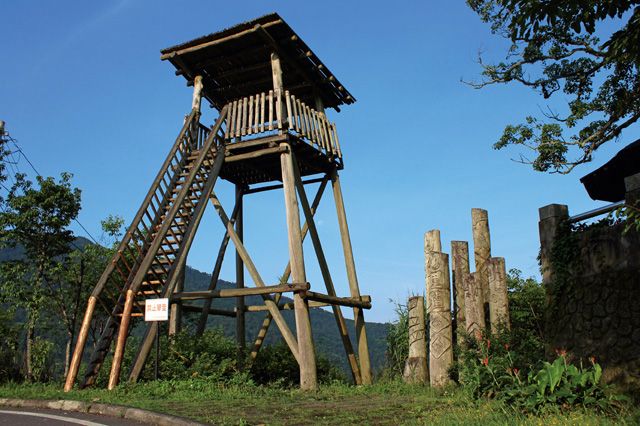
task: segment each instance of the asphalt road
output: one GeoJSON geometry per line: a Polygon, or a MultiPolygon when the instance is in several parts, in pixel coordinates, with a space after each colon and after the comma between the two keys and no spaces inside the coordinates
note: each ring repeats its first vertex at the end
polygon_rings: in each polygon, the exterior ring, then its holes
{"type": "Polygon", "coordinates": [[[139,426],[144,424],[139,422],[113,417],[57,410],[33,409],[7,408],[2,408],[0,411],[0,426],[28,426],[43,425],[52,426],[73,425],[96,426],[108,425],[109,426],[139,426]]]}

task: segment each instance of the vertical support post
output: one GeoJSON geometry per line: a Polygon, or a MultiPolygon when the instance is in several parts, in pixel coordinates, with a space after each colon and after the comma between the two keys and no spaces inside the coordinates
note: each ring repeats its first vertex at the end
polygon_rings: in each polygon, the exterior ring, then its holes
{"type": "Polygon", "coordinates": [[[88,300],[87,306],[81,327],[78,335],[68,374],[67,375],[64,388],[64,392],[72,391],[75,380],[77,376],[88,334],[93,314],[97,300],[97,296],[91,295],[88,300]]]}
{"type": "Polygon", "coordinates": [[[284,115],[283,110],[282,96],[283,94],[283,86],[282,71],[280,59],[276,52],[271,52],[271,61],[273,84],[276,108],[276,116],[278,125],[279,133],[281,134],[283,133],[282,126],[282,119],[284,115]]]}
{"type": "MultiPolygon", "coordinates": [[[[353,254],[343,197],[338,173],[335,169],[332,176],[332,185],[342,243],[344,254],[345,262],[351,297],[356,298],[360,298],[360,292],[353,254]]],[[[368,385],[372,384],[372,376],[363,308],[353,307],[355,325],[361,376],[363,385],[368,385]]]]}
{"type": "Polygon", "coordinates": [[[192,108],[199,112],[201,111],[201,104],[203,85],[203,78],[201,75],[197,75],[194,79],[194,89],[192,101],[192,108]]]}
{"type": "Polygon", "coordinates": [[[546,286],[552,283],[554,273],[551,260],[551,251],[557,235],[558,230],[562,222],[568,220],[569,216],[568,206],[557,204],[551,204],[539,209],[539,231],[541,248],[540,255],[541,271],[543,284],[546,286]]]}
{"type": "Polygon", "coordinates": [[[113,390],[118,385],[119,381],[124,351],[128,333],[134,298],[134,292],[131,290],[127,290],[126,299],[121,318],[116,345],[112,362],[108,385],[108,390],[113,390]]]}
{"type": "Polygon", "coordinates": [[[447,254],[432,251],[427,253],[427,280],[430,284],[427,296],[429,300],[428,307],[430,338],[429,365],[430,381],[431,386],[440,387],[449,383],[448,370],[453,362],[452,335],[451,309],[450,300],[449,258],[447,254]]]}
{"type": "Polygon", "coordinates": [[[478,340],[482,337],[482,333],[485,328],[485,319],[482,298],[482,290],[480,281],[478,277],[478,273],[474,272],[463,276],[465,295],[465,322],[466,332],[478,340]]]}
{"type": "Polygon", "coordinates": [[[636,207],[640,199],[640,173],[634,175],[626,177],[624,181],[625,185],[625,203],[629,206],[636,207]]]}
{"type": "Polygon", "coordinates": [[[487,210],[476,208],[472,208],[471,214],[472,218],[472,229],[474,245],[474,257],[475,267],[480,282],[483,307],[485,318],[485,322],[489,322],[489,301],[490,297],[487,270],[486,271],[487,262],[491,256],[491,249],[489,225],[488,218],[488,214],[487,210]]]}
{"type": "Polygon", "coordinates": [[[159,322],[156,322],[155,346],[156,346],[155,362],[154,377],[156,381],[159,379],[159,369],[160,347],[160,326],[159,322]]]}
{"type": "Polygon", "coordinates": [[[456,321],[458,327],[465,325],[465,309],[464,286],[464,282],[463,277],[470,273],[469,256],[468,242],[464,241],[452,241],[451,244],[452,268],[452,287],[454,294],[454,298],[453,298],[455,305],[454,310],[456,321]]]}
{"type": "Polygon", "coordinates": [[[420,296],[410,297],[408,304],[408,322],[409,330],[408,334],[409,340],[409,353],[404,367],[403,378],[406,383],[411,383],[426,384],[429,379],[429,373],[427,363],[426,338],[425,331],[425,322],[424,297],[420,296]]]}
{"type": "MultiPolygon", "coordinates": [[[[286,217],[287,221],[289,254],[291,267],[292,282],[302,283],[306,282],[306,276],[303,252],[298,202],[296,194],[293,155],[288,144],[284,143],[280,145],[287,150],[281,154],[281,164],[283,188],[285,199],[286,217]]],[[[300,373],[300,385],[302,390],[317,390],[317,377],[315,353],[311,329],[308,302],[299,291],[294,296],[294,305],[298,346],[300,373]]]]}
{"type": "MultiPolygon", "coordinates": [[[[236,336],[238,348],[238,365],[242,367],[246,349],[245,332],[245,300],[243,295],[236,298],[236,336]]],[[[243,187],[237,184],[235,188],[236,193],[237,213],[235,221],[235,229],[240,241],[243,241],[243,187]]],[[[236,248],[236,288],[244,288],[244,265],[240,254],[236,248]]]]}
{"type": "Polygon", "coordinates": [[[497,331],[502,327],[510,330],[510,321],[506,270],[505,259],[501,257],[493,257],[489,259],[487,266],[490,291],[490,300],[489,304],[490,310],[490,321],[492,328],[492,333],[497,331]]]}
{"type": "MultiPolygon", "coordinates": [[[[181,328],[182,316],[182,312],[181,301],[177,300],[172,303],[170,307],[169,328],[168,333],[171,337],[180,332],[181,328]]],[[[177,279],[176,285],[174,293],[178,293],[184,290],[185,277],[186,269],[186,258],[182,261],[182,265],[180,267],[180,273],[177,279]]]]}

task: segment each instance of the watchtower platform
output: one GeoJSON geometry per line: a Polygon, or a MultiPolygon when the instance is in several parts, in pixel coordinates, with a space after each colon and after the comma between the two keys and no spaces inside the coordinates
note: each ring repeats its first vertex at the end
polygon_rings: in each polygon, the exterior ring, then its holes
{"type": "MultiPolygon", "coordinates": [[[[356,100],[279,15],[272,14],[161,51],[161,59],[168,60],[193,88],[192,107],[176,140],[135,217],[89,298],[65,385],[67,392],[73,388],[91,327],[97,321],[93,314],[97,306],[103,309],[107,319],[87,365],[81,387],[93,385],[106,357],[113,353],[108,388],[112,389],[118,384],[131,323],[144,315],[145,304],[151,299],[164,299],[171,308],[168,331],[172,335],[181,328],[182,311],[201,313],[194,336],[203,334],[210,314],[235,317],[240,362],[254,363],[272,321],[276,324],[300,368],[301,389],[315,389],[317,385],[315,351],[308,309],[328,306],[332,309],[355,384],[371,384],[371,371],[363,310],[371,308],[371,298],[360,293],[339,176],[344,164],[336,125],[327,118],[324,110],[352,103],[356,100]],[[284,193],[289,255],[280,284],[266,285],[243,242],[244,197],[254,193],[280,189],[284,193]],[[184,274],[188,254],[206,207],[212,204],[225,229],[207,291],[184,291],[184,274]],[[313,217],[328,185],[332,187],[350,294],[346,297],[338,297],[313,217]],[[307,234],[311,239],[326,293],[319,292],[307,281],[302,243],[307,234]],[[236,289],[216,289],[229,241],[236,247],[236,289]],[[235,205],[229,215],[214,191],[219,177],[235,185],[235,205]],[[264,319],[252,346],[246,345],[245,314],[264,311],[264,319]],[[353,308],[357,348],[353,348],[341,307],[353,308]],[[201,122],[203,99],[220,114],[210,127],[201,122]],[[235,310],[212,309],[211,300],[226,297],[236,298],[235,310]],[[280,311],[294,308],[296,333],[291,330],[280,311]],[[245,296],[262,296],[264,305],[245,306],[245,296]],[[311,202],[306,192],[311,183],[317,183],[317,191],[311,202]],[[293,303],[281,303],[282,293],[293,293],[293,303]],[[245,271],[250,275],[254,287],[245,286],[245,271]],[[300,209],[306,221],[301,226],[300,209]]],[[[130,365],[129,382],[138,380],[160,329],[158,322],[148,322],[136,355],[130,365]]]]}

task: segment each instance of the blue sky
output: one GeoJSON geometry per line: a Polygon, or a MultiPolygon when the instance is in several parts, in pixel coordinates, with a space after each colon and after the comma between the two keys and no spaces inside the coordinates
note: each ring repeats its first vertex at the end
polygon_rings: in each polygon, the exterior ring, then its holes
{"type": "MultiPolygon", "coordinates": [[[[369,320],[388,321],[394,319],[393,302],[424,291],[423,233],[430,229],[441,229],[444,251],[450,252],[450,240],[471,240],[470,209],[475,206],[489,210],[493,255],[506,257],[507,267],[521,269],[526,276],[538,276],[538,208],[550,203],[566,203],[575,214],[604,204],[590,200],[577,179],[607,161],[621,147],[640,136],[637,128],[631,129],[620,142],[601,149],[591,164],[578,168],[569,176],[541,174],[512,161],[520,151],[493,151],[492,146],[506,124],[516,122],[546,106],[536,93],[513,85],[474,90],[459,81],[478,78],[480,70],[475,60],[480,50],[488,61],[502,59],[507,47],[462,1],[452,2],[389,2],[195,1],[184,3],[165,1],[1,1],[3,21],[0,32],[3,47],[0,80],[0,117],[42,175],[58,175],[64,170],[74,174],[73,183],[82,189],[83,206],[79,220],[95,236],[100,237],[100,220],[112,213],[131,220],[178,132],[191,103],[191,91],[168,63],[159,60],[159,50],[270,12],[279,12],[359,101],[339,114],[328,112],[337,124],[345,159],[342,181],[362,294],[372,294],[374,307],[368,314],[369,320]]],[[[245,201],[245,242],[266,283],[275,283],[287,261],[283,198],[280,192],[253,195],[245,201]]],[[[331,193],[326,195],[317,216],[320,234],[339,293],[348,293],[331,193]]],[[[190,266],[210,272],[223,230],[214,211],[209,209],[189,257],[190,266]]],[[[318,290],[322,283],[309,241],[305,245],[309,282],[318,290]]],[[[233,187],[222,181],[216,189],[230,212],[233,187]]],[[[221,278],[234,280],[233,256],[228,256],[221,278]]],[[[214,114],[207,112],[208,125],[214,114]]],[[[19,168],[28,171],[24,160],[19,168]]],[[[558,107],[565,100],[560,93],[558,107]]]]}

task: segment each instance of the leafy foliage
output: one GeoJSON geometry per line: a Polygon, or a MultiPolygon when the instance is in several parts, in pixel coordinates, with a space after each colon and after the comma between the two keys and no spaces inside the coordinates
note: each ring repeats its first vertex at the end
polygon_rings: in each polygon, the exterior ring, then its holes
{"type": "Polygon", "coordinates": [[[522,146],[534,150],[536,158],[530,161],[523,156],[521,161],[532,164],[534,170],[568,173],[577,165],[590,161],[594,152],[603,144],[620,136],[623,130],[636,123],[640,116],[640,77],[638,73],[640,60],[640,2],[627,0],[619,1],[588,0],[552,1],[540,0],[467,0],[468,5],[497,33],[512,43],[505,61],[495,64],[485,64],[480,57],[483,81],[470,83],[475,88],[501,83],[518,83],[537,91],[546,99],[561,91],[568,100],[568,113],[562,114],[550,110],[542,120],[529,115],[522,124],[508,125],[494,147],[499,150],[510,145],[522,146]],[[598,36],[597,29],[606,22],[618,28],[603,43],[598,36]]]}
{"type": "Polygon", "coordinates": [[[20,378],[19,336],[19,328],[15,322],[13,309],[0,309],[0,383],[8,381],[14,381],[20,378]]]}
{"type": "MultiPolygon", "coordinates": [[[[251,368],[251,377],[255,383],[264,385],[271,384],[286,387],[294,387],[298,386],[300,380],[298,364],[285,342],[274,345],[265,347],[261,349],[251,368]]],[[[331,383],[335,381],[345,382],[346,380],[343,373],[325,357],[320,355],[316,359],[317,369],[317,375],[319,383],[331,383]]]]}
{"type": "Polygon", "coordinates": [[[460,380],[464,392],[473,399],[486,398],[495,398],[503,401],[510,407],[525,413],[538,413],[550,409],[567,409],[578,407],[593,409],[603,412],[612,412],[619,407],[624,398],[611,393],[601,381],[602,369],[592,358],[590,367],[576,366],[568,363],[566,351],[558,351],[558,357],[551,363],[545,361],[528,365],[528,373],[516,364],[516,357],[509,343],[503,343],[510,339],[507,334],[500,334],[478,340],[470,337],[465,338],[466,347],[461,356],[460,367],[460,380]]]}
{"type": "Polygon", "coordinates": [[[55,270],[59,264],[70,251],[70,245],[74,240],[73,234],[68,228],[71,221],[76,218],[80,209],[80,191],[71,187],[71,175],[63,173],[58,183],[52,178],[37,177],[37,189],[22,173],[15,176],[16,180],[7,197],[5,209],[0,214],[0,246],[13,247],[19,245],[25,250],[26,258],[5,262],[0,265],[0,301],[24,309],[27,314],[25,362],[27,380],[43,376],[42,371],[35,372],[33,362],[39,361],[32,356],[43,353],[36,344],[35,335],[37,321],[46,304],[47,296],[56,292],[53,276],[55,270]]]}
{"type": "Polygon", "coordinates": [[[620,402],[626,400],[621,396],[608,393],[607,388],[601,382],[602,370],[599,364],[592,359],[591,366],[586,367],[573,365],[568,363],[566,354],[561,354],[551,363],[545,361],[542,367],[537,371],[530,372],[525,383],[516,376],[517,386],[505,392],[503,398],[508,404],[515,406],[526,412],[538,412],[547,407],[553,406],[565,409],[572,407],[579,406],[603,412],[611,412],[620,406],[620,402]]]}
{"type": "Polygon", "coordinates": [[[387,346],[385,354],[386,362],[383,374],[390,377],[399,377],[403,371],[406,358],[407,359],[409,350],[408,323],[408,309],[406,305],[396,303],[395,311],[398,318],[390,326],[387,336],[387,346]]]}

